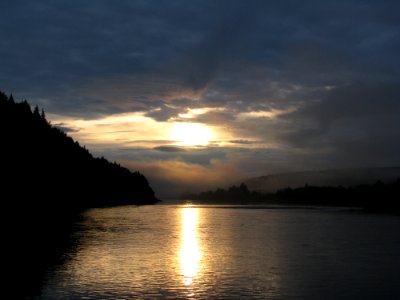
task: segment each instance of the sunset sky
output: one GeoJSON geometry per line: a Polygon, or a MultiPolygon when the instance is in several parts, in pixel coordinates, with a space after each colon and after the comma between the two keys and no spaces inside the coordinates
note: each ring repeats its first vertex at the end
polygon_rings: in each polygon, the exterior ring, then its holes
{"type": "Polygon", "coordinates": [[[183,191],[207,189],[228,184],[244,178],[281,172],[355,167],[400,166],[400,1],[375,0],[313,1],[227,1],[210,0],[154,1],[112,0],[16,1],[0,1],[0,90],[43,108],[52,124],[60,127],[95,154],[118,162],[147,176],[158,195],[174,195],[183,191]]]}

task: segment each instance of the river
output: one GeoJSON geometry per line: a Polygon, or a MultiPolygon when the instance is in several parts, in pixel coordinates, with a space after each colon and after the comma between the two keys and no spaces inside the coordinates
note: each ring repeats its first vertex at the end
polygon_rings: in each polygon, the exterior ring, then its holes
{"type": "Polygon", "coordinates": [[[112,208],[92,209],[85,213],[73,238],[78,242],[65,253],[61,262],[48,270],[38,299],[262,299],[400,299],[399,271],[400,267],[400,217],[329,208],[300,209],[230,206],[155,205],[151,206],[128,206],[112,208]]]}

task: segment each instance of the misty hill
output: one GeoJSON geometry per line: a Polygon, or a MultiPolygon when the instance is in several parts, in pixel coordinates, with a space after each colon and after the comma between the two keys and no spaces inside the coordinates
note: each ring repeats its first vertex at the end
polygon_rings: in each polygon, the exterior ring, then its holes
{"type": "Polygon", "coordinates": [[[0,91],[0,103],[1,163],[3,204],[14,201],[20,206],[24,205],[36,207],[40,206],[44,209],[73,210],[89,207],[96,207],[127,204],[136,204],[153,203],[157,200],[146,178],[138,172],[133,173],[115,163],[111,163],[103,158],[95,158],[83,147],[59,129],[51,125],[46,119],[44,112],[40,112],[37,107],[32,111],[30,106],[27,102],[15,103],[12,96],[8,97],[0,91]],[[9,195],[6,199],[3,195],[9,195]]]}
{"type": "Polygon", "coordinates": [[[400,167],[385,167],[381,168],[371,168],[345,169],[318,171],[312,171],[277,174],[251,178],[244,181],[250,190],[266,193],[272,193],[288,187],[295,188],[304,187],[305,185],[309,185],[317,187],[327,186],[338,187],[336,186],[349,187],[364,184],[373,184],[379,181],[386,183],[394,182],[398,178],[400,178],[400,167]]]}

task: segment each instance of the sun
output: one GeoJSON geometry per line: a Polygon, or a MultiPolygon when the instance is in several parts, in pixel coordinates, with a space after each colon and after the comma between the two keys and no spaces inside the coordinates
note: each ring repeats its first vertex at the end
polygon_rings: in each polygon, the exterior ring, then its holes
{"type": "Polygon", "coordinates": [[[172,126],[170,138],[175,141],[178,145],[187,146],[203,146],[209,144],[213,136],[212,132],[208,126],[198,123],[177,122],[172,126]]]}

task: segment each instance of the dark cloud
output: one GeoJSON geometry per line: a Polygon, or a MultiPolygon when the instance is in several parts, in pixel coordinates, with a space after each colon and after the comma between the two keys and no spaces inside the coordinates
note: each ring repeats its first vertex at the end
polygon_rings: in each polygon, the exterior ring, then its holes
{"type": "Polygon", "coordinates": [[[155,109],[146,113],[146,117],[147,116],[157,121],[167,121],[171,118],[176,116],[183,111],[183,108],[163,104],[162,106],[158,107],[155,109]]]}
{"type": "Polygon", "coordinates": [[[319,157],[329,162],[332,166],[346,166],[350,167],[367,166],[398,165],[400,161],[400,130],[400,121],[398,117],[400,113],[399,84],[391,83],[364,83],[335,88],[329,91],[320,101],[305,105],[294,112],[282,115],[276,124],[270,124],[273,138],[292,148],[296,148],[314,158],[319,157]]]}
{"type": "MultiPolygon", "coordinates": [[[[169,1],[165,3],[150,1],[120,1],[113,3],[106,1],[34,1],[15,1],[2,4],[3,11],[7,12],[0,22],[2,37],[0,55],[2,66],[1,79],[5,88],[37,100],[49,99],[47,109],[67,112],[79,109],[83,114],[90,113],[92,108],[100,109],[101,105],[92,105],[96,98],[82,96],[82,90],[97,80],[108,81],[107,88],[112,90],[113,82],[127,77],[135,79],[121,84],[117,88],[123,91],[127,99],[144,98],[179,97],[176,92],[190,90],[200,92],[214,102],[212,95],[227,95],[225,102],[239,99],[251,102],[255,100],[276,101],[277,93],[274,87],[268,92],[264,87],[272,82],[289,85],[316,85],[333,84],[361,77],[392,77],[399,74],[398,62],[392,63],[400,46],[398,35],[398,20],[393,13],[400,5],[392,1],[341,1],[329,4],[312,1],[301,3],[290,1],[275,3],[254,0],[249,2],[237,1],[169,1]]],[[[109,102],[116,100],[112,94],[106,97],[109,102]]],[[[120,104],[123,109],[132,109],[131,105],[120,104]]]]}
{"type": "Polygon", "coordinates": [[[154,149],[159,151],[166,152],[180,152],[185,151],[185,149],[181,147],[173,146],[157,146],[159,147],[155,147],[154,149]]]}
{"type": "Polygon", "coordinates": [[[247,145],[260,143],[258,141],[246,140],[241,139],[239,140],[230,140],[229,142],[233,144],[240,144],[247,145]]]}
{"type": "Polygon", "coordinates": [[[330,123],[337,119],[352,117],[373,116],[396,112],[400,109],[399,95],[400,89],[399,82],[365,82],[361,83],[355,83],[330,89],[326,93],[320,102],[313,104],[304,106],[304,107],[291,115],[296,116],[304,116],[319,119],[319,123],[330,123]]]}
{"type": "Polygon", "coordinates": [[[318,102],[305,105],[296,111],[282,116],[286,120],[291,122],[292,130],[292,135],[290,139],[300,142],[302,140],[306,142],[312,139],[332,139],[332,142],[337,142],[337,139],[359,138],[363,137],[369,139],[371,134],[376,133],[384,135],[388,134],[397,136],[396,132],[400,125],[398,117],[400,110],[400,85],[397,83],[363,83],[353,85],[335,88],[326,93],[325,97],[318,102]]]}
{"type": "Polygon", "coordinates": [[[230,109],[228,108],[224,111],[213,111],[193,117],[190,121],[197,122],[215,125],[222,125],[231,124],[235,121],[236,115],[236,109],[230,109]]]}

